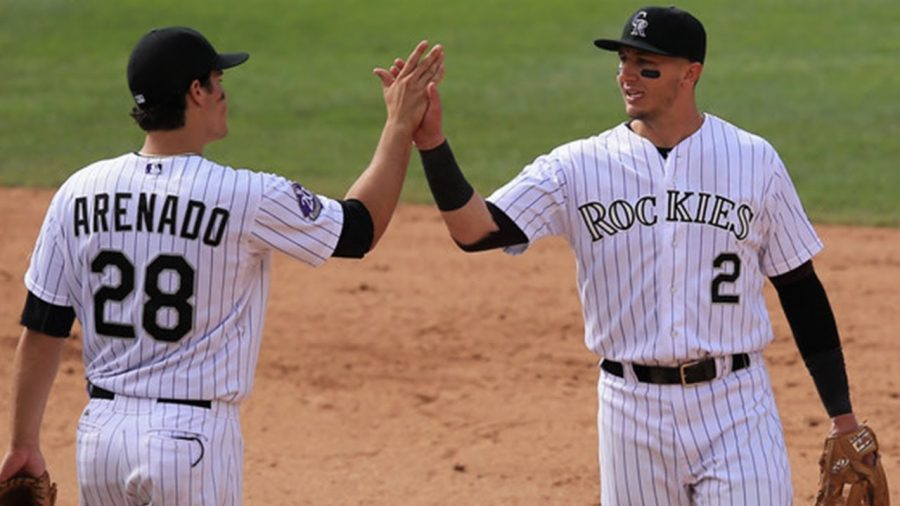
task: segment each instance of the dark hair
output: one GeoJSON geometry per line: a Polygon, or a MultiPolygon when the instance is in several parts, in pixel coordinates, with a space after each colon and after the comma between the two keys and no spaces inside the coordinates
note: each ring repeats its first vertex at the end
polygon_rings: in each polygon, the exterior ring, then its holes
{"type": "MultiPolygon", "coordinates": [[[[148,132],[162,130],[175,130],[185,125],[186,95],[193,81],[191,81],[183,91],[151,106],[133,106],[130,115],[142,130],[148,132]]],[[[197,78],[205,89],[211,90],[211,73],[197,78]]]]}

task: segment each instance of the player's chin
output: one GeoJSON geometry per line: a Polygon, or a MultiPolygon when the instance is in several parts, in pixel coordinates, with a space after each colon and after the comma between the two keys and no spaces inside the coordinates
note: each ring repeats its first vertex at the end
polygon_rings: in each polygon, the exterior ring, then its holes
{"type": "Polygon", "coordinates": [[[625,106],[625,111],[628,116],[633,119],[642,119],[646,114],[644,109],[628,103],[626,101],[625,106]]]}
{"type": "Polygon", "coordinates": [[[640,108],[632,101],[628,100],[628,97],[623,94],[622,99],[623,97],[623,103],[625,110],[626,114],[633,118],[633,114],[637,112],[640,108]]]}

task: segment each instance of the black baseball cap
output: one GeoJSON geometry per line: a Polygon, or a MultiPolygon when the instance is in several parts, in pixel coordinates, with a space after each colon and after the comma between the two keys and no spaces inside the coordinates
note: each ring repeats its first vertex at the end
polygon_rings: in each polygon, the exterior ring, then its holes
{"type": "Polygon", "coordinates": [[[167,101],[184,94],[193,80],[205,78],[212,70],[220,70],[236,66],[244,62],[250,57],[247,52],[219,54],[205,37],[194,29],[183,27],[165,27],[151,30],[138,41],[130,56],[127,68],[128,83],[136,104],[140,107],[157,104],[167,101]]]}
{"type": "Polygon", "coordinates": [[[666,56],[683,57],[693,62],[704,63],[706,48],[706,32],[701,22],[691,14],[675,7],[650,7],[639,8],[626,22],[620,39],[598,39],[593,42],[599,48],[612,51],[617,51],[624,46],[666,56]]]}

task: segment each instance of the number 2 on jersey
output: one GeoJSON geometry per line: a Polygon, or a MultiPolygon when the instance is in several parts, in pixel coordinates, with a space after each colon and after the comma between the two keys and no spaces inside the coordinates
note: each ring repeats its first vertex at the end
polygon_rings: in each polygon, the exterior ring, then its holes
{"type": "MultiPolygon", "coordinates": [[[[182,256],[160,255],[147,265],[144,277],[145,281],[144,292],[147,297],[142,313],[142,325],[144,330],[157,341],[175,342],[182,338],[190,331],[192,326],[194,309],[189,300],[194,294],[194,283],[195,271],[182,256]],[[166,271],[173,271],[179,275],[179,288],[173,292],[164,291],[160,285],[162,274],[166,271]],[[157,320],[158,313],[165,308],[171,308],[177,316],[177,323],[171,328],[160,326],[157,320]]],[[[128,298],[135,289],[135,266],[121,251],[103,250],[95,257],[91,264],[92,272],[101,274],[109,267],[116,268],[120,274],[120,283],[115,286],[104,285],[94,293],[94,321],[97,334],[125,338],[135,338],[135,326],[119,323],[112,323],[105,320],[105,306],[108,301],[121,302],[128,298]]]]}
{"type": "Polygon", "coordinates": [[[724,303],[735,304],[739,303],[739,295],[735,294],[722,294],[722,283],[734,283],[740,275],[741,271],[741,263],[740,258],[737,254],[731,253],[722,253],[714,259],[713,264],[714,269],[722,269],[727,271],[719,274],[713,279],[711,289],[712,303],[724,303]],[[731,264],[731,269],[725,268],[726,264],[731,264]]]}

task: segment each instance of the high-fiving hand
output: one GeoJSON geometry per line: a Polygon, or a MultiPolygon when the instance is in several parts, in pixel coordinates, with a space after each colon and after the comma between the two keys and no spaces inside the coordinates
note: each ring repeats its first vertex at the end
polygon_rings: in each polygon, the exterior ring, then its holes
{"type": "Polygon", "coordinates": [[[429,46],[428,41],[421,41],[412,52],[405,62],[398,58],[389,70],[377,68],[373,71],[382,81],[383,93],[388,115],[387,122],[395,122],[411,135],[420,129],[432,94],[436,95],[436,84],[443,76],[444,71],[443,62],[444,54],[442,45],[435,45],[423,59],[423,55],[429,46]]]}
{"type": "MultiPolygon", "coordinates": [[[[428,150],[440,145],[446,140],[442,130],[442,107],[437,87],[443,79],[445,71],[442,61],[438,75],[427,86],[428,107],[420,125],[413,135],[414,143],[419,150],[428,150]]],[[[405,67],[405,62],[397,57],[390,69],[391,76],[397,78],[405,67]]]]}

